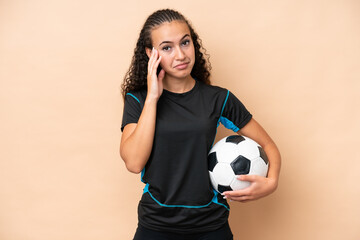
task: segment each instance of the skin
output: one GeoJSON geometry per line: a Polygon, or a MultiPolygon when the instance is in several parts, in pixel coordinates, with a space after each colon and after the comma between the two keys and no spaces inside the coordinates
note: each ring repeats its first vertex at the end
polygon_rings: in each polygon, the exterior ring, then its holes
{"type": "MultiPolygon", "coordinates": [[[[164,89],[172,92],[181,93],[189,91],[195,85],[195,81],[190,74],[195,62],[195,49],[190,35],[190,31],[186,23],[179,21],[173,21],[169,23],[164,23],[152,30],[151,36],[153,49],[148,48],[144,49],[149,58],[147,79],[148,93],[145,102],[144,107],[137,124],[133,123],[126,125],[123,130],[120,147],[120,154],[130,172],[140,173],[146,164],[152,150],[155,128],[157,102],[164,89]],[[162,68],[158,76],[156,73],[159,64],[162,68]]],[[[268,156],[269,164],[268,176],[264,177],[249,175],[238,176],[239,180],[248,181],[252,184],[246,189],[235,191],[228,191],[223,193],[224,198],[231,200],[242,202],[246,202],[259,199],[268,195],[276,190],[278,183],[281,160],[280,154],[274,142],[266,132],[256,120],[252,118],[249,123],[242,128],[237,133],[248,137],[260,144],[268,156]]]]}
{"type": "MultiPolygon", "coordinates": [[[[195,81],[190,74],[195,62],[195,49],[190,35],[190,31],[186,23],[178,21],[173,21],[170,23],[164,23],[160,26],[154,29],[151,34],[152,43],[154,48],[153,49],[146,48],[146,53],[150,59],[149,64],[153,62],[151,58],[152,51],[155,50],[155,60],[159,55],[161,59],[160,65],[165,72],[165,75],[163,81],[163,88],[172,92],[181,93],[188,91],[195,85],[195,81]],[[185,64],[184,67],[180,65],[185,64]]],[[[155,80],[156,75],[153,76],[155,80]]]]}

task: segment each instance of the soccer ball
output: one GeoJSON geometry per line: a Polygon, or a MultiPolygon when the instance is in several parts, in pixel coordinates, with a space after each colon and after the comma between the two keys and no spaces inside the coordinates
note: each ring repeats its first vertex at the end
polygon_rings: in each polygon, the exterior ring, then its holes
{"type": "Polygon", "coordinates": [[[236,175],[257,175],[266,177],[268,169],[268,159],[264,151],[258,143],[248,137],[237,135],[233,135],[224,138],[219,141],[213,146],[208,155],[208,168],[211,182],[215,190],[221,193],[225,191],[239,190],[250,186],[250,182],[245,181],[241,181],[236,178],[236,175]]]}

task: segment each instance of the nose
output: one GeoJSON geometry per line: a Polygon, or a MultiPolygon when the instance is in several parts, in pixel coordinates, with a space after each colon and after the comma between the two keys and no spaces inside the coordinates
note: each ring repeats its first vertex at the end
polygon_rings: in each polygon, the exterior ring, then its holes
{"type": "Polygon", "coordinates": [[[176,60],[184,60],[185,56],[185,55],[183,51],[180,47],[177,47],[176,50],[176,56],[175,54],[176,60]]]}

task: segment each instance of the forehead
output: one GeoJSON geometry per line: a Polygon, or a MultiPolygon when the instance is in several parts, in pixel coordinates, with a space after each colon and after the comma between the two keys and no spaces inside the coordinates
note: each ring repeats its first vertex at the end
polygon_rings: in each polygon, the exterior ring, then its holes
{"type": "Polygon", "coordinates": [[[165,41],[169,41],[174,42],[179,41],[185,34],[189,34],[190,36],[190,31],[187,24],[185,22],[179,21],[173,21],[171,22],[167,22],[163,23],[159,26],[152,30],[151,35],[152,42],[154,46],[158,46],[161,42],[165,41]]]}

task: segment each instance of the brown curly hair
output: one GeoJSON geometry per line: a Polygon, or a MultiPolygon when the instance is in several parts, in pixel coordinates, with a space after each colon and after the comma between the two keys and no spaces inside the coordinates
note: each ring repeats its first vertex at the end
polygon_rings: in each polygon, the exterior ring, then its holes
{"type": "Polygon", "coordinates": [[[202,41],[184,16],[180,13],[171,9],[163,9],[155,12],[148,17],[143,26],[135,48],[130,67],[126,74],[122,86],[121,84],[123,98],[129,91],[139,90],[147,87],[147,67],[149,59],[145,51],[145,48],[152,48],[151,35],[151,30],[165,22],[171,22],[176,20],[185,22],[188,26],[195,50],[195,63],[191,72],[191,76],[197,80],[210,85],[210,75],[211,65],[209,61],[209,57],[202,45],[202,41]],[[204,55],[207,55],[206,60],[204,55]]]}

